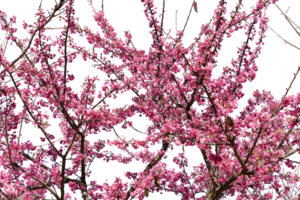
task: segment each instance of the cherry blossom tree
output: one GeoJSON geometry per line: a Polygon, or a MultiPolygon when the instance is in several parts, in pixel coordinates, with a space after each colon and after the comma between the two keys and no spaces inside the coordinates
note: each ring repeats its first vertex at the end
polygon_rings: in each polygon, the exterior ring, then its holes
{"type": "Polygon", "coordinates": [[[30,36],[17,37],[16,17],[7,15],[0,9],[1,32],[6,35],[0,50],[0,135],[1,139],[0,170],[0,195],[2,199],[44,199],[50,196],[55,199],[118,199],[122,200],[150,198],[153,193],[173,193],[185,200],[191,199],[198,200],[228,199],[232,196],[237,199],[299,199],[296,192],[291,196],[291,185],[299,191],[299,176],[293,170],[297,166],[290,157],[299,153],[300,148],[299,123],[299,112],[300,94],[287,95],[299,71],[297,71],[286,93],[279,99],[275,99],[270,92],[255,90],[244,108],[239,107],[239,102],[244,96],[243,85],[254,80],[259,67],[256,63],[266,36],[269,20],[264,13],[276,0],[255,0],[250,10],[243,10],[243,0],[236,1],[235,9],[229,11],[225,0],[220,0],[210,21],[202,25],[199,33],[192,44],[186,45],[182,42],[191,12],[197,12],[197,2],[193,1],[184,27],[173,36],[164,28],[165,8],[165,0],[160,1],[163,5],[162,13],[155,8],[154,0],[141,0],[151,31],[152,43],[147,51],[136,49],[130,31],[125,31],[125,40],[118,36],[113,27],[105,17],[104,5],[101,10],[97,10],[90,1],[92,11],[97,27],[82,27],[78,21],[74,7],[75,0],[61,0],[48,13],[42,9],[42,1],[35,16],[36,20],[34,24],[23,22],[23,28],[30,36]],[[212,74],[217,65],[217,58],[224,40],[231,37],[236,32],[245,32],[245,38],[232,59],[231,65],[224,67],[219,77],[213,79],[212,74]],[[127,171],[122,177],[112,176],[110,182],[101,182],[90,167],[96,161],[133,165],[138,161],[144,165],[143,169],[127,171]],[[79,93],[71,86],[75,79],[71,66],[81,59],[91,64],[99,74],[92,74],[85,78],[79,93]],[[42,137],[31,134],[40,140],[43,145],[34,145],[30,139],[22,139],[22,128],[25,124],[41,133],[42,137]],[[186,155],[185,148],[192,147],[202,155],[201,161],[191,170],[187,170],[190,156],[186,155]],[[129,104],[118,107],[114,106],[114,101],[126,93],[134,94],[129,104]],[[136,129],[138,116],[143,116],[149,124],[145,130],[136,129]],[[176,169],[167,160],[167,155],[178,148],[182,150],[172,159],[176,169]],[[121,132],[129,129],[142,136],[129,139],[121,132]],[[16,49],[15,59],[8,59],[5,55],[7,47],[16,49]],[[117,137],[113,140],[105,140],[104,133],[112,133],[117,137]],[[52,27],[53,23],[56,19],[60,19],[61,28],[52,27]],[[52,126],[59,126],[60,133],[50,132],[52,126]],[[84,46],[77,43],[80,38],[85,40],[84,46]]]}

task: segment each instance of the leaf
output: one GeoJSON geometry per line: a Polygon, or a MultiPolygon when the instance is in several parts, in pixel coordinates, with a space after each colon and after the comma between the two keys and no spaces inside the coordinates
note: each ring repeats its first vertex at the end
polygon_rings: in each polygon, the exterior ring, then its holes
{"type": "Polygon", "coordinates": [[[197,9],[197,2],[193,2],[193,6],[195,11],[198,12],[197,9]]]}

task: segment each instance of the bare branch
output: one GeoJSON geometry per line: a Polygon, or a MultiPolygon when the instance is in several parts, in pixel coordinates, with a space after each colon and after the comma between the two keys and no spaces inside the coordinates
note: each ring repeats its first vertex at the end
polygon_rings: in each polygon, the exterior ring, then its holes
{"type": "Polygon", "coordinates": [[[179,19],[179,15],[180,9],[175,9],[174,12],[174,34],[176,38],[178,35],[177,30],[178,32],[179,25],[179,21],[178,23],[179,19]]]}
{"type": "Polygon", "coordinates": [[[102,11],[105,11],[105,5],[106,7],[105,0],[100,0],[100,5],[99,6],[102,11]]]}
{"type": "Polygon", "coordinates": [[[162,13],[161,23],[161,27],[160,36],[162,36],[163,32],[163,24],[164,20],[165,8],[165,0],[163,0],[163,4],[162,13]]]}
{"type": "MultiPolygon", "coordinates": [[[[280,12],[284,19],[286,19],[286,21],[289,25],[294,31],[298,36],[299,38],[300,36],[299,30],[296,29],[300,29],[300,25],[292,18],[286,13],[280,5],[279,3],[275,3],[275,8],[280,12]]],[[[286,11],[290,10],[288,6],[286,9],[286,11]]]]}

